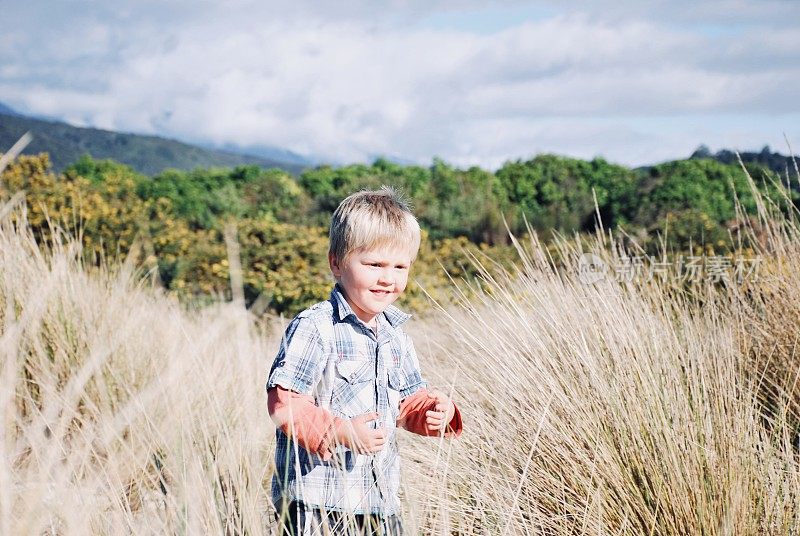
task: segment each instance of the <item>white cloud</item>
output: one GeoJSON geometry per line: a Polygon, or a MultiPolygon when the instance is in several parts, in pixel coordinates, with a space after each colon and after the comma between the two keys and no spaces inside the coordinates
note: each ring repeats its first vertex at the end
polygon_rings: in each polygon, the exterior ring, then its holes
{"type": "Polygon", "coordinates": [[[794,0],[611,0],[583,0],[568,2],[548,0],[550,4],[574,6],[574,9],[589,13],[594,17],[614,21],[640,19],[679,23],[684,25],[711,24],[727,25],[741,23],[749,25],[758,24],[766,24],[773,27],[782,25],[795,26],[796,17],[800,12],[800,8],[794,0]]]}
{"type": "MultiPolygon", "coordinates": [[[[766,6],[785,16],[788,2],[715,1],[710,8],[680,1],[682,13],[667,17],[667,3],[621,3],[615,8],[601,1],[581,5],[583,12],[523,21],[501,31],[480,34],[454,29],[433,29],[415,24],[429,12],[459,9],[459,3],[432,4],[419,1],[378,3],[358,0],[324,14],[317,3],[292,2],[172,3],[168,7],[152,2],[69,10],[61,2],[48,14],[27,6],[12,15],[15,29],[0,39],[0,101],[95,126],[217,143],[268,144],[345,163],[384,153],[428,163],[434,154],[460,164],[500,165],[505,158],[526,157],[540,150],[589,157],[599,153],[630,164],[683,156],[701,141],[712,145],[737,123],[718,119],[738,115],[742,125],[774,125],[800,111],[793,89],[800,83],[800,34],[784,20],[769,29],[766,6]],[[687,18],[702,24],[727,11],[746,13],[758,24],[740,26],[744,16],[724,15],[724,20],[738,20],[736,31],[716,33],[681,23],[687,18]],[[692,118],[703,117],[701,130],[692,118]]],[[[753,129],[753,145],[763,145],[763,130],[753,129]]],[[[491,10],[490,3],[475,1],[468,9],[491,10]]],[[[800,130],[787,120],[785,130],[800,137],[800,130]]]]}

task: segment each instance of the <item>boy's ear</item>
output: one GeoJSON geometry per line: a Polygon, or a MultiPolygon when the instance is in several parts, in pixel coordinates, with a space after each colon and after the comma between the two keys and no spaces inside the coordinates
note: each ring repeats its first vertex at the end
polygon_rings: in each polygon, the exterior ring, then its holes
{"type": "Polygon", "coordinates": [[[328,256],[329,264],[332,273],[335,279],[339,279],[341,271],[338,260],[334,255],[334,254],[329,252],[328,256]]]}

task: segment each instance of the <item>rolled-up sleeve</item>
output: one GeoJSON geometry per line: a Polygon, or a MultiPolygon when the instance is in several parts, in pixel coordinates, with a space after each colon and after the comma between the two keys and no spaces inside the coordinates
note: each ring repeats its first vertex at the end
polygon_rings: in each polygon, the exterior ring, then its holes
{"type": "MultiPolygon", "coordinates": [[[[400,412],[396,425],[413,433],[424,436],[440,436],[440,431],[427,428],[427,411],[434,411],[437,403],[437,397],[426,389],[420,389],[411,396],[403,400],[400,406],[400,412]]],[[[463,428],[462,416],[459,409],[453,402],[454,413],[444,432],[444,438],[456,438],[461,435],[463,428]]]]}
{"type": "Polygon", "coordinates": [[[267,390],[268,396],[268,411],[273,421],[288,437],[296,439],[299,445],[311,454],[318,455],[324,460],[329,460],[332,456],[337,426],[342,426],[342,419],[335,417],[329,412],[322,408],[315,405],[312,397],[308,395],[303,395],[287,390],[280,386],[276,386],[267,390]]]}
{"type": "Polygon", "coordinates": [[[266,386],[267,389],[277,386],[305,395],[310,395],[321,378],[325,362],[325,355],[318,329],[312,319],[302,316],[297,316],[287,327],[281,342],[279,350],[270,370],[266,386]]]}

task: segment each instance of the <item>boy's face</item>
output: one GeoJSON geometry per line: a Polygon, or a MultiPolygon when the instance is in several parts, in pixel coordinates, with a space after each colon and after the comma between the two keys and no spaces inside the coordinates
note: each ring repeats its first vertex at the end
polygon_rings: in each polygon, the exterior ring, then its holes
{"type": "Polygon", "coordinates": [[[343,290],[347,301],[358,318],[368,324],[397,299],[406,287],[412,260],[410,252],[402,248],[388,246],[380,248],[353,251],[341,264],[334,256],[329,255],[329,262],[333,274],[343,290]]]}

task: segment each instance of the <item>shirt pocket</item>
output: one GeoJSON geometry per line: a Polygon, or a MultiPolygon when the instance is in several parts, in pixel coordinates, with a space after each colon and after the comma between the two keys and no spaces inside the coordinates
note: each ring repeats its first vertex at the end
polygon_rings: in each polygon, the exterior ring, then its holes
{"type": "Polygon", "coordinates": [[[399,415],[399,407],[401,399],[401,392],[405,386],[404,377],[401,369],[392,367],[388,369],[388,398],[389,408],[393,418],[396,419],[399,415]]]}
{"type": "Polygon", "coordinates": [[[336,414],[349,418],[372,411],[374,404],[374,390],[375,378],[374,361],[370,359],[343,357],[335,363],[335,373],[334,386],[332,394],[332,408],[336,414]]]}

